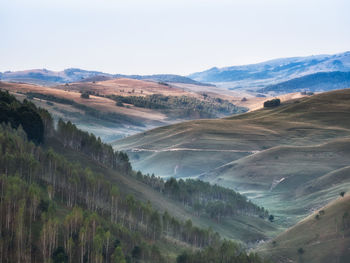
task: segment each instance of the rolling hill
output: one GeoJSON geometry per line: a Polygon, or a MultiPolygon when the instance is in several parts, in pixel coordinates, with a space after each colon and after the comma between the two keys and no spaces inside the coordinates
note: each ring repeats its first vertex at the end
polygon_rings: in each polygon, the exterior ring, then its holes
{"type": "Polygon", "coordinates": [[[169,74],[141,75],[132,75],[114,74],[106,73],[98,71],[93,71],[85,70],[77,68],[69,68],[62,71],[53,71],[45,69],[35,69],[19,71],[13,71],[0,72],[0,80],[6,81],[30,83],[32,84],[49,85],[51,86],[64,83],[81,82],[89,82],[107,80],[117,78],[124,78],[140,80],[144,80],[152,82],[177,83],[192,84],[202,86],[215,86],[212,84],[208,84],[199,82],[184,76],[169,74]]]}
{"type": "Polygon", "coordinates": [[[277,215],[276,220],[283,225],[290,226],[309,213],[336,197],[341,190],[349,189],[349,182],[345,179],[333,184],[322,183],[333,173],[350,165],[348,156],[350,129],[349,115],[350,109],[350,89],[328,92],[282,103],[280,107],[259,110],[223,119],[191,121],[159,128],[126,138],[115,142],[114,146],[128,152],[135,167],[146,172],[154,172],[162,176],[191,177],[199,177],[204,180],[233,188],[247,195],[277,215]],[[156,160],[161,160],[157,165],[156,160]]]}
{"type": "Polygon", "coordinates": [[[94,133],[105,141],[110,141],[148,129],[185,120],[207,117],[225,116],[237,112],[246,111],[244,107],[236,107],[231,101],[235,102],[232,97],[223,97],[213,92],[205,97],[199,92],[195,92],[167,84],[133,79],[120,78],[99,81],[67,83],[53,87],[22,83],[0,82],[0,88],[15,93],[19,99],[30,99],[39,106],[45,108],[50,111],[56,120],[62,118],[73,122],[83,129],[94,133]],[[180,108],[177,104],[171,105],[167,98],[173,98],[174,103],[183,104],[180,108]],[[116,103],[119,98],[124,98],[128,103],[116,103]],[[137,98],[140,103],[135,106],[132,102],[133,98],[137,98]],[[81,97],[82,92],[90,95],[87,99],[81,97]],[[160,100],[168,101],[166,104],[159,106],[160,100]],[[226,102],[227,108],[221,106],[221,102],[226,102]],[[216,101],[217,97],[221,101],[216,101]]]}
{"type": "Polygon", "coordinates": [[[116,74],[115,77],[120,78],[127,78],[141,80],[146,80],[159,82],[170,83],[175,83],[190,84],[202,86],[207,86],[212,87],[216,85],[205,83],[199,82],[187,77],[173,74],[164,74],[144,75],[128,75],[116,74]]]}
{"type": "Polygon", "coordinates": [[[345,263],[349,261],[350,254],[349,250],[350,244],[349,218],[350,208],[350,197],[346,194],[345,197],[340,197],[326,206],[319,209],[303,220],[269,242],[262,245],[257,251],[261,254],[277,263],[290,262],[329,263],[330,262],[345,263]]]}

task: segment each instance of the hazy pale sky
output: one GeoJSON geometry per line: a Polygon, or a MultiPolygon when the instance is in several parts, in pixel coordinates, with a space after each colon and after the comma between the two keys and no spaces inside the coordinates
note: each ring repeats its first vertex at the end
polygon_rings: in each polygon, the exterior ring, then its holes
{"type": "Polygon", "coordinates": [[[14,0],[0,0],[0,71],[39,68],[58,70],[70,67],[104,71],[111,73],[142,74],[162,73],[187,74],[217,66],[218,67],[253,63],[275,58],[284,57],[336,53],[350,50],[350,0],[173,0],[14,0]]]}

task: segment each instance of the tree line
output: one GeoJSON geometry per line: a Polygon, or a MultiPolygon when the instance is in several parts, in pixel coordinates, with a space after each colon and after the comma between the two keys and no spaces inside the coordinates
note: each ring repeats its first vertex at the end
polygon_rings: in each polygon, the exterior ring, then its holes
{"type": "Polygon", "coordinates": [[[183,205],[191,208],[197,216],[205,214],[219,223],[222,218],[229,217],[234,217],[235,215],[242,214],[252,216],[258,216],[262,218],[268,218],[268,211],[263,208],[256,205],[250,201],[244,196],[231,189],[226,188],[196,179],[177,180],[174,178],[165,179],[151,175],[143,175],[139,170],[134,176],[139,180],[161,193],[172,199],[182,203],[183,205]]]}
{"type": "Polygon", "coordinates": [[[159,94],[151,94],[153,95],[141,96],[123,96],[109,95],[108,97],[116,101],[116,106],[124,106],[124,104],[131,104],[137,107],[161,110],[165,113],[173,117],[192,118],[214,118],[220,115],[227,115],[244,112],[245,108],[238,107],[227,100],[225,100],[218,98],[213,98],[206,96],[202,99],[203,100],[188,96],[166,96],[159,94]]]}
{"type": "Polygon", "coordinates": [[[206,249],[195,251],[186,251],[181,254],[177,257],[177,263],[210,263],[214,262],[227,263],[252,263],[250,262],[259,263],[265,263],[270,262],[262,259],[255,253],[251,253],[249,254],[245,253],[241,246],[231,241],[224,240],[224,241],[213,246],[205,248],[206,249]]]}

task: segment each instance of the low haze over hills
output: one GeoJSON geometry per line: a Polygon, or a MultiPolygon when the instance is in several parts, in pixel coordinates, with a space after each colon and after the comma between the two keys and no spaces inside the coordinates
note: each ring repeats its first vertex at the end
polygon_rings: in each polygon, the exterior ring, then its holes
{"type": "Polygon", "coordinates": [[[178,0],[58,0],[14,0],[0,2],[1,41],[0,50],[0,263],[350,263],[350,0],[321,1],[317,0],[222,0],[218,1],[178,0]]]}
{"type": "MultiPolygon", "coordinates": [[[[330,185],[325,184],[318,188],[313,188],[313,180],[334,171],[348,166],[348,138],[350,128],[348,118],[350,89],[325,93],[287,102],[274,109],[264,109],[224,119],[192,121],[156,129],[121,140],[114,142],[116,148],[125,150],[129,153],[133,164],[139,169],[149,172],[153,171],[164,176],[189,177],[198,177],[211,182],[233,187],[254,197],[261,198],[261,190],[268,196],[276,192],[284,193],[282,199],[304,198],[309,194],[314,194],[330,185]],[[310,188],[304,189],[306,183],[310,183],[310,188]]],[[[288,206],[299,215],[303,215],[316,204],[313,200],[310,205],[305,201],[301,207],[288,206]]],[[[330,197],[337,195],[338,187],[345,186],[342,180],[333,190],[327,188],[331,193],[330,197]]],[[[329,198],[325,195],[319,201],[324,202],[329,198]]],[[[275,204],[269,208],[279,209],[275,204]]],[[[288,213],[286,207],[282,209],[288,213]]]]}
{"type": "MultiPolygon", "coordinates": [[[[253,65],[210,70],[205,73],[194,73],[190,78],[176,75],[115,75],[94,71],[70,69],[59,72],[40,70],[1,73],[0,89],[7,90],[10,94],[2,92],[0,104],[4,113],[0,117],[14,126],[0,126],[3,147],[14,156],[19,153],[8,146],[15,139],[23,149],[33,149],[26,153],[37,161],[34,151],[46,151],[44,156],[56,156],[60,173],[52,172],[49,159],[35,171],[42,192],[40,201],[55,205],[66,219],[81,210],[72,209],[71,199],[63,197],[52,200],[45,187],[53,186],[63,196],[69,195],[57,181],[55,176],[65,176],[70,172],[63,169],[71,164],[66,159],[90,163],[89,168],[96,172],[95,179],[100,184],[121,186],[119,199],[120,211],[116,218],[120,228],[114,229],[114,222],[108,219],[114,212],[103,210],[110,202],[112,187],[100,201],[91,195],[89,203],[79,202],[79,208],[86,214],[97,213],[100,218],[98,222],[115,235],[123,231],[141,234],[143,238],[122,236],[119,240],[127,245],[118,252],[131,262],[137,259],[136,250],[141,249],[145,262],[169,260],[173,262],[184,257],[202,258],[213,250],[236,246],[239,251],[250,248],[259,254],[244,257],[260,263],[260,257],[282,263],[291,260],[307,260],[314,263],[334,257],[343,263],[348,254],[348,207],[345,202],[350,187],[349,172],[350,144],[349,103],[350,99],[349,52],[336,55],[281,59],[253,65]],[[111,143],[121,167],[108,167],[112,148],[101,140],[111,143]],[[30,125],[41,121],[35,113],[41,116],[44,128],[37,142],[34,135],[41,126],[31,129],[30,125]],[[28,142],[21,129],[36,143],[42,143],[37,147],[28,142]],[[201,249],[199,254],[182,253],[186,247],[194,251],[201,249]],[[319,249],[328,242],[335,242],[331,249],[319,249]],[[149,203],[156,212],[145,215],[149,203]],[[49,168],[51,178],[39,172],[49,168]],[[226,243],[220,238],[226,238],[239,243],[226,243]],[[188,230],[192,237],[185,235],[188,230]]],[[[11,173],[9,180],[19,180],[29,197],[31,187],[27,181],[31,172],[20,171],[20,180],[15,176],[16,170],[7,156],[1,161],[11,173]]],[[[70,253],[70,258],[101,256],[97,249],[72,254],[66,239],[57,239],[65,244],[62,251],[70,253]]],[[[114,254],[107,244],[103,244],[102,259],[114,258],[114,254]]],[[[77,232],[69,236],[75,248],[82,242],[77,232]]],[[[50,227],[43,209],[43,217],[35,223],[50,227]]],[[[84,181],[86,172],[77,167],[78,179],[84,181]]],[[[95,247],[95,233],[87,242],[88,246],[95,247]]],[[[52,218],[60,218],[58,210],[52,210],[52,218]]],[[[35,243],[43,242],[37,232],[34,236],[35,243]]],[[[65,224],[57,219],[59,234],[65,224]]],[[[98,238],[104,239],[109,234],[99,231],[98,238]]],[[[6,253],[13,258],[16,251],[9,248],[6,253]]],[[[0,182],[8,187],[8,181],[0,178],[0,182]]],[[[66,187],[74,188],[68,179],[66,187]]],[[[92,226],[95,221],[85,221],[92,226]]]]}

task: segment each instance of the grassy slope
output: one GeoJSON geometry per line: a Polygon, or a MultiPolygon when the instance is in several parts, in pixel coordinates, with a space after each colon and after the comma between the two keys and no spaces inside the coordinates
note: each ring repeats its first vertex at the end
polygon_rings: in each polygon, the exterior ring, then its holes
{"type": "Polygon", "coordinates": [[[81,98],[81,94],[78,92],[73,90],[71,91],[68,87],[66,90],[50,87],[40,86],[28,84],[10,83],[0,82],[0,88],[14,92],[20,92],[25,93],[30,92],[43,94],[48,95],[52,95],[56,97],[61,98],[72,100],[78,104],[82,104],[100,111],[103,112],[110,112],[122,114],[129,116],[131,118],[141,119],[145,122],[160,121],[164,120],[166,117],[162,114],[153,110],[137,108],[137,109],[128,108],[120,107],[116,106],[115,101],[107,98],[96,96],[90,96],[90,99],[85,99],[81,98]]]}
{"type": "Polygon", "coordinates": [[[176,166],[177,176],[193,176],[200,175],[202,179],[217,183],[237,189],[246,194],[275,214],[278,222],[286,226],[293,224],[313,210],[323,205],[338,195],[340,190],[350,189],[350,180],[346,178],[336,184],[323,183],[322,187],[318,189],[321,178],[334,171],[350,165],[350,121],[349,117],[350,107],[350,89],[334,91],[288,102],[275,109],[264,109],[224,119],[193,121],[156,129],[118,141],[114,145],[125,150],[134,151],[131,155],[133,163],[137,168],[145,168],[146,172],[151,172],[152,167],[160,175],[173,175],[176,166]],[[277,183],[281,178],[285,178],[283,182],[277,183]],[[187,147],[193,150],[180,150],[187,147]],[[156,160],[162,160],[159,166],[156,160]]]}
{"type": "MultiPolygon", "coordinates": [[[[172,84],[168,85],[160,84],[155,82],[122,78],[109,80],[92,82],[80,82],[52,87],[23,83],[16,83],[0,82],[0,89],[8,90],[21,99],[25,98],[25,93],[32,92],[71,100],[78,104],[97,110],[102,113],[113,113],[125,116],[123,120],[116,122],[106,120],[102,120],[84,112],[71,105],[64,104],[55,102],[47,104],[47,101],[43,99],[37,99],[32,100],[35,104],[48,110],[56,119],[61,118],[67,121],[71,121],[76,124],[82,129],[100,136],[103,140],[108,142],[146,130],[157,127],[183,121],[184,118],[176,118],[176,113],[175,111],[168,114],[156,109],[150,109],[138,107],[131,105],[124,107],[117,106],[115,101],[105,97],[91,95],[89,99],[84,99],[80,97],[80,92],[94,92],[101,95],[142,96],[157,94],[192,97],[200,100],[203,99],[202,93],[202,89],[192,91],[192,87],[198,87],[190,84],[190,88],[184,88],[187,86],[178,87],[172,84]],[[135,125],[130,124],[125,118],[130,119],[135,125]]],[[[231,101],[234,103],[241,101],[241,97],[231,96],[225,96],[216,92],[209,93],[211,97],[219,97],[231,101]]]]}
{"type": "Polygon", "coordinates": [[[262,245],[257,251],[261,254],[271,258],[276,262],[309,262],[307,263],[349,262],[350,254],[350,230],[348,226],[349,218],[344,216],[345,212],[350,213],[350,195],[341,198],[341,197],[328,205],[317,211],[274,239],[275,243],[272,241],[262,245]],[[319,219],[315,218],[320,210],[324,210],[324,215],[319,215],[319,219]],[[305,252],[301,255],[297,252],[299,248],[303,248],[305,252]]]}
{"type": "Polygon", "coordinates": [[[269,207],[271,212],[281,215],[295,217],[291,222],[296,222],[300,216],[305,216],[312,210],[328,202],[336,197],[340,191],[350,189],[350,178],[345,175],[349,168],[350,150],[350,138],[340,139],[328,143],[316,146],[278,146],[244,158],[240,159],[218,168],[211,172],[205,177],[206,179],[219,184],[233,187],[253,198],[260,204],[269,207]]]}
{"type": "MultiPolygon", "coordinates": [[[[185,169],[192,158],[200,158],[203,150],[211,152],[211,159],[203,159],[192,169],[192,175],[197,175],[226,163],[228,163],[248,155],[253,151],[261,151],[279,145],[314,145],[339,137],[345,137],[350,135],[350,120],[347,115],[350,110],[350,90],[343,90],[318,95],[285,104],[276,109],[264,109],[224,119],[192,121],[159,128],[114,142],[116,147],[126,150],[139,150],[138,154],[140,158],[132,161],[139,168],[138,161],[144,166],[143,156],[149,157],[149,151],[153,151],[153,155],[147,165],[157,167],[153,160],[167,160],[172,169],[157,169],[163,175],[171,175],[176,165],[185,169]],[[230,150],[232,154],[227,154],[230,150]],[[181,159],[177,158],[181,154],[181,159]]],[[[182,176],[188,176],[188,173],[181,174],[181,169],[177,169],[177,175],[182,176]]]]}

